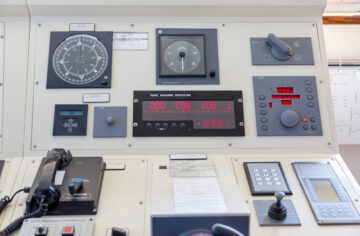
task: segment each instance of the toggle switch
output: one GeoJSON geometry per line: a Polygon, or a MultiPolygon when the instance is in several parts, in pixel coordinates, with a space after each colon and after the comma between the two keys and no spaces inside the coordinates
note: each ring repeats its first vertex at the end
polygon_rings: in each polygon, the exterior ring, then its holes
{"type": "Polygon", "coordinates": [[[271,53],[273,57],[279,60],[284,61],[285,61],[291,58],[293,54],[293,49],[290,44],[282,40],[273,34],[271,32],[267,37],[266,42],[271,48],[271,53]]]}
{"type": "Polygon", "coordinates": [[[83,179],[81,178],[75,178],[73,182],[69,183],[68,187],[69,191],[70,194],[73,195],[81,192],[83,187],[83,179]]]}

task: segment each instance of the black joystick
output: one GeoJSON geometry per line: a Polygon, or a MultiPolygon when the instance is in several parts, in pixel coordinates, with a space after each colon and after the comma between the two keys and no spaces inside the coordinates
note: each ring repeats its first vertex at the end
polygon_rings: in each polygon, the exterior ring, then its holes
{"type": "Polygon", "coordinates": [[[276,202],[271,205],[269,209],[268,214],[271,218],[278,220],[282,220],[286,218],[287,214],[287,210],[284,204],[281,202],[285,195],[285,193],[283,192],[275,192],[275,196],[277,200],[276,202]]]}
{"type": "Polygon", "coordinates": [[[179,55],[180,58],[184,58],[186,54],[184,53],[186,52],[180,52],[179,55]]]}

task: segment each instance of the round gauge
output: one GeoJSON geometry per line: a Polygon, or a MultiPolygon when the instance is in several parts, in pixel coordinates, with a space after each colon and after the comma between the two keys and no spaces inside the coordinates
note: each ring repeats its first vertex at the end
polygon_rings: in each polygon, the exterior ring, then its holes
{"type": "Polygon", "coordinates": [[[164,62],[169,69],[174,72],[179,73],[187,73],[191,72],[197,68],[200,64],[202,57],[200,50],[197,46],[190,42],[183,40],[178,40],[180,41],[175,41],[170,44],[166,47],[164,51],[163,58],[164,62]]]}
{"type": "Polygon", "coordinates": [[[108,54],[106,49],[102,42],[101,42],[95,37],[83,34],[70,36],[57,47],[53,55],[52,61],[54,70],[58,77],[69,84],[80,85],[87,84],[98,79],[103,74],[107,67],[108,61],[108,54]]]}
{"type": "Polygon", "coordinates": [[[189,231],[181,234],[180,236],[213,236],[213,234],[207,230],[191,230],[193,231],[189,231]]]}

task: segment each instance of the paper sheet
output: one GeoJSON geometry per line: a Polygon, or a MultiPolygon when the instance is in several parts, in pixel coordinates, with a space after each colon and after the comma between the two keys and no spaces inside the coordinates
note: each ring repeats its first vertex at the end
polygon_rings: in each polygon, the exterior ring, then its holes
{"type": "Polygon", "coordinates": [[[330,67],[329,71],[330,75],[332,94],[333,109],[334,109],[336,127],[338,139],[340,144],[360,144],[360,67],[349,66],[347,67],[330,67]]]}
{"type": "Polygon", "coordinates": [[[191,178],[185,177],[187,178],[173,178],[174,205],[174,209],[176,213],[213,213],[226,212],[227,208],[219,185],[216,177],[205,177],[191,178]]]}
{"type": "Polygon", "coordinates": [[[170,162],[170,176],[173,177],[215,177],[216,175],[215,167],[213,162],[209,160],[194,160],[184,161],[176,160],[170,162]]]}

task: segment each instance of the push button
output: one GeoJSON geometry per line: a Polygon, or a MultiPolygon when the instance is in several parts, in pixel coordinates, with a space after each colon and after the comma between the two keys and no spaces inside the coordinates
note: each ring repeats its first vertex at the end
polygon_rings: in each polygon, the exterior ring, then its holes
{"type": "Polygon", "coordinates": [[[48,227],[39,226],[36,228],[35,235],[36,236],[47,236],[48,234],[48,227]]]}
{"type": "Polygon", "coordinates": [[[265,96],[264,95],[260,95],[259,98],[261,100],[265,100],[265,96]]]}
{"type": "Polygon", "coordinates": [[[75,228],[72,226],[65,226],[64,228],[63,226],[62,235],[63,236],[74,236],[75,228]]]}
{"type": "Polygon", "coordinates": [[[309,94],[310,93],[313,91],[311,87],[307,87],[309,88],[306,88],[306,90],[309,94]]]}
{"type": "Polygon", "coordinates": [[[267,111],[265,110],[261,110],[260,113],[262,115],[266,115],[267,113],[267,111]]]}

